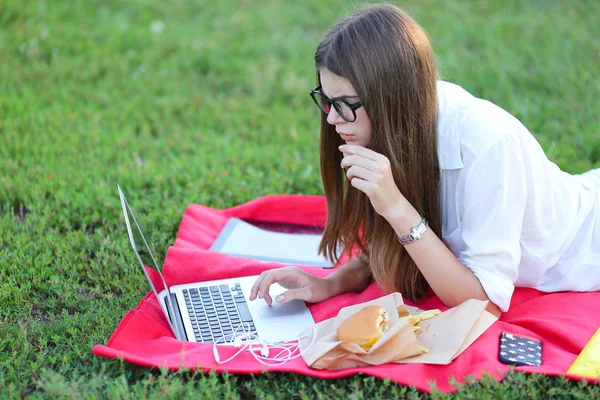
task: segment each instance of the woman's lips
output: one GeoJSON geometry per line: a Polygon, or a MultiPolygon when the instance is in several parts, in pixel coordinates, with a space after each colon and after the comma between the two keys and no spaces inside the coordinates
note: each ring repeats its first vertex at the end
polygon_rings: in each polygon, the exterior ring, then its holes
{"type": "Polygon", "coordinates": [[[350,135],[339,133],[341,137],[344,141],[351,141],[353,139],[354,135],[350,135]]]}

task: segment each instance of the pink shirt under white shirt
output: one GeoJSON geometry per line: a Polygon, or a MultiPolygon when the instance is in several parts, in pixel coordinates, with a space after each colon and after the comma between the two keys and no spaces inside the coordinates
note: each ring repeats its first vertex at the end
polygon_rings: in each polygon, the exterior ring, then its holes
{"type": "Polygon", "coordinates": [[[438,85],[438,144],[441,173],[440,192],[443,240],[457,258],[477,276],[490,300],[502,310],[507,312],[515,287],[531,287],[545,292],[568,291],[600,291],[600,168],[581,175],[572,175],[562,171],[548,159],[536,139],[518,120],[496,105],[473,96],[457,85],[440,81],[438,85]]]}

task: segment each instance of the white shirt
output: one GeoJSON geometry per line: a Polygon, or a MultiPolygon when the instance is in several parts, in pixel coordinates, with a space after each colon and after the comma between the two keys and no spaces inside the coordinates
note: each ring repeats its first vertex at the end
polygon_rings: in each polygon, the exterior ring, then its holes
{"type": "Polygon", "coordinates": [[[443,240],[457,258],[477,276],[490,300],[504,311],[508,310],[514,287],[528,287],[547,292],[566,291],[600,291],[600,169],[584,175],[570,175],[548,160],[541,147],[530,132],[513,116],[491,103],[473,96],[457,85],[445,82],[438,82],[438,147],[441,172],[440,195],[443,240]]]}

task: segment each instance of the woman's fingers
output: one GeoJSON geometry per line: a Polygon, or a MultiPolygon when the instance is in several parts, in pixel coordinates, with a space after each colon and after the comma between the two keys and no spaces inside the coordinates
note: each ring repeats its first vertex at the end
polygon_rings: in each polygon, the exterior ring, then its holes
{"type": "Polygon", "coordinates": [[[298,273],[295,268],[287,268],[279,268],[263,272],[259,277],[252,287],[249,298],[250,300],[254,300],[257,298],[264,298],[268,305],[272,305],[272,299],[269,293],[269,289],[271,285],[277,282],[286,280],[288,281],[296,277],[298,273]]]}
{"type": "Polygon", "coordinates": [[[342,160],[340,166],[343,168],[350,168],[354,166],[358,166],[374,172],[379,175],[386,175],[392,172],[391,171],[389,160],[385,156],[375,153],[380,157],[376,160],[373,160],[362,155],[356,154],[345,156],[342,160]]]}
{"type": "Polygon", "coordinates": [[[355,165],[363,167],[367,169],[376,169],[377,163],[369,159],[359,155],[348,155],[343,158],[341,162],[341,167],[346,168],[355,165]]]}
{"type": "Polygon", "coordinates": [[[384,156],[369,149],[360,146],[352,145],[344,145],[339,148],[344,152],[345,157],[341,161],[341,168],[347,168],[346,175],[350,181],[352,186],[360,190],[369,196],[376,195],[381,191],[388,191],[392,188],[393,180],[391,173],[389,160],[384,156]]]}
{"type": "Polygon", "coordinates": [[[372,205],[377,213],[384,216],[401,201],[406,201],[396,184],[391,169],[391,164],[389,159],[383,155],[361,146],[353,145],[342,145],[338,148],[344,155],[341,164],[341,168],[347,168],[346,175],[350,180],[351,186],[366,194],[369,198],[372,205]]]}
{"type": "Polygon", "coordinates": [[[351,182],[354,178],[358,178],[364,180],[373,182],[378,179],[378,175],[372,171],[361,166],[355,165],[346,170],[346,175],[351,182]]]}
{"type": "Polygon", "coordinates": [[[338,149],[346,155],[351,155],[355,154],[366,158],[375,161],[380,161],[384,156],[368,148],[356,145],[341,145],[338,149]]]}
{"type": "Polygon", "coordinates": [[[251,300],[255,300],[258,294],[259,288],[262,282],[268,273],[270,271],[263,271],[259,276],[253,285],[250,292],[249,299],[251,300]]]}
{"type": "Polygon", "coordinates": [[[278,278],[278,274],[274,271],[270,271],[266,276],[261,282],[259,286],[258,293],[259,298],[262,298],[266,301],[268,305],[272,305],[272,300],[269,294],[269,289],[272,284],[276,282],[278,278]]]}
{"type": "Polygon", "coordinates": [[[269,288],[272,284],[276,283],[288,289],[276,297],[275,301],[279,303],[283,303],[298,299],[310,302],[317,302],[329,297],[328,292],[328,286],[324,280],[313,276],[294,266],[289,266],[263,272],[256,281],[251,289],[250,300],[258,298],[264,298],[267,304],[271,305],[274,301],[269,294],[269,288]]]}
{"type": "Polygon", "coordinates": [[[301,288],[290,289],[281,294],[276,297],[276,301],[279,303],[283,303],[298,299],[305,301],[310,301],[312,294],[310,287],[303,287],[301,288]]]}
{"type": "Polygon", "coordinates": [[[373,192],[373,184],[367,181],[360,179],[356,179],[356,178],[351,180],[351,185],[364,193],[368,196],[370,196],[373,192]]]}

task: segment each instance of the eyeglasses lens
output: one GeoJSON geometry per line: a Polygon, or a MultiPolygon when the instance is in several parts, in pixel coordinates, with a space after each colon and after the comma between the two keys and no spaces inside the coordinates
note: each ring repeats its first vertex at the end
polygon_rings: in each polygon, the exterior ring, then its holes
{"type": "Polygon", "coordinates": [[[333,105],[337,112],[341,117],[347,121],[352,122],[355,120],[355,114],[345,102],[337,100],[332,103],[323,95],[317,91],[313,91],[312,94],[315,101],[320,109],[325,113],[329,114],[331,110],[331,106],[333,105]]]}
{"type": "Polygon", "coordinates": [[[317,92],[314,92],[315,99],[317,100],[317,103],[319,107],[323,112],[328,113],[330,112],[331,104],[323,95],[317,92]]]}
{"type": "Polygon", "coordinates": [[[351,122],[355,119],[353,111],[347,106],[347,104],[341,101],[336,101],[335,104],[336,111],[347,121],[351,122]]]}

